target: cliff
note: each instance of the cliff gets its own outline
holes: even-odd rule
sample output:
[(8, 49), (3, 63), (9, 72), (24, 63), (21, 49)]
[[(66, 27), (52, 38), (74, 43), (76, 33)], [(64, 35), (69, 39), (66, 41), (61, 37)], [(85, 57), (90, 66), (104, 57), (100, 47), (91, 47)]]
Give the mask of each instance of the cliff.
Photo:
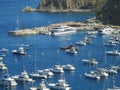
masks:
[(107, 0), (42, 0), (39, 4), (37, 8), (37, 9), (45, 11), (44, 10), (54, 11), (59, 10), (72, 10), (87, 9), (91, 9), (97, 11), (99, 11), (104, 4)]
[(119, 25), (120, 25), (120, 16), (119, 18), (120, 12), (120, 0), (108, 0), (108, 2), (106, 4), (99, 13), (98, 12), (97, 19), (98, 19), (104, 23), (106, 24)]

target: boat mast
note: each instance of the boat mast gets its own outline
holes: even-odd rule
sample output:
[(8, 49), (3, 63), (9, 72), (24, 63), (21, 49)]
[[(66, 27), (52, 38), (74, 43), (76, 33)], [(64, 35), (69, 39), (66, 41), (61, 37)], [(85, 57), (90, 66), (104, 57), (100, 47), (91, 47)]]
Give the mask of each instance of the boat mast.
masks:
[(35, 63), (34, 70), (36, 73), (36, 50), (35, 48), (34, 59), (35, 57)]
[(16, 30), (19, 30), (19, 17), (17, 15), (17, 21), (16, 19), (17, 26)]

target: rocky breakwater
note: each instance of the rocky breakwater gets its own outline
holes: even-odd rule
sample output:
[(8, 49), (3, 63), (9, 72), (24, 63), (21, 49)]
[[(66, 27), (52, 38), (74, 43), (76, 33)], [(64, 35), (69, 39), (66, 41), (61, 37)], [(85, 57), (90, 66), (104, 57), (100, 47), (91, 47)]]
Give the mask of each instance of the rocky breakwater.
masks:
[(106, 25), (101, 24), (100, 22), (96, 21), (96, 18), (91, 18), (89, 19), (88, 19), (84, 22), (76, 22), (70, 21), (72, 22), (64, 22), (60, 23), (52, 24), (49, 26), (35, 28), (27, 29), (16, 30), (10, 31), (9, 32), (10, 35), (18, 36), (27, 35), (44, 34), (44, 35), (49, 34), (50, 34), (51, 31), (50, 30), (54, 27), (62, 25), (65, 25), (73, 27), (78, 31), (88, 30), (92, 31), (90, 30), (96, 30), (96, 28), (101, 28), (105, 26)]
[(12, 35), (17, 36), (30, 35), (43, 34), (45, 34), (49, 32), (49, 27), (37, 27), (39, 28), (26, 29), (17, 30), (9, 31), (9, 34)]

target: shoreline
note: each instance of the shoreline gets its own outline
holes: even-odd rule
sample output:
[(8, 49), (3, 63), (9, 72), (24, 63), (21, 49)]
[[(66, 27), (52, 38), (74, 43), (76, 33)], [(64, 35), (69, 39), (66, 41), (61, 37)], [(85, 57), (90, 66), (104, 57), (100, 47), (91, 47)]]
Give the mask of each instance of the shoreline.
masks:
[(39, 9), (33, 8), (30, 6), (25, 7), (22, 11), (23, 12), (93, 12), (93, 10), (89, 9)]

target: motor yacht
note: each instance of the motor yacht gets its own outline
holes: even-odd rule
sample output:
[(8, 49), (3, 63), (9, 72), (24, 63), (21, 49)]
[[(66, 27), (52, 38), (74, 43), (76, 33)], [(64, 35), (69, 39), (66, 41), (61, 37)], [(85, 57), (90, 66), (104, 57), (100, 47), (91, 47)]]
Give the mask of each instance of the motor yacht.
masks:
[(107, 90), (120, 90), (120, 87), (113, 86), (115, 87), (111, 88), (107, 88)]
[(61, 26), (57, 26), (51, 29), (50, 32), (51, 30), (51, 35), (62, 35), (66, 34), (75, 33), (76, 31), (76, 29), (72, 27), (65, 25), (59, 25)]
[(93, 72), (98, 74), (102, 77), (108, 77), (109, 76), (108, 73), (102, 70), (98, 69), (97, 69)]
[(54, 75), (55, 74), (51, 71), (49, 70), (51, 69), (45, 69), (41, 70), (37, 70), (37, 72), (40, 74), (47, 75), (45, 76), (50, 77)]
[(112, 51), (107, 51), (105, 52), (109, 55), (120, 55), (120, 52), (118, 50), (114, 50)]
[(79, 45), (85, 45), (83, 46), (87, 45), (86, 42), (82, 41), (77, 41), (76, 44)]
[(104, 68), (97, 68), (100, 70), (108, 73), (109, 74), (117, 74), (117, 70), (115, 70), (111, 68), (110, 69)]
[(17, 81), (26, 82), (36, 82), (31, 78), (29, 77), (27, 72), (25, 71), (24, 71), (20, 74), (22, 75), (16, 75), (11, 77)]
[(72, 48), (66, 50), (67, 53), (76, 54), (79, 52), (75, 49), (77, 48), (72, 47)]
[(91, 73), (85, 73), (84, 75), (89, 78), (93, 79), (100, 80), (100, 75), (99, 74), (94, 72), (89, 72)]
[(62, 65), (64, 70), (68, 70), (73, 71), (75, 70), (75, 67), (73, 65), (69, 64), (65, 65)]
[(60, 65), (56, 65), (50, 70), (54, 73), (64, 73), (63, 67)]
[(110, 27), (103, 27), (105, 28), (101, 28), (98, 30), (98, 34), (105, 35), (110, 34), (116, 29), (114, 29)]
[(8, 76), (10, 75), (7, 74), (4, 76), (5, 77), (0, 80), (0, 85), (13, 87), (17, 85), (16, 81), (12, 78)]
[(3, 47), (0, 51), (3, 52), (8, 52), (8, 49), (4, 48)]
[(12, 50), (13, 54), (25, 55), (27, 53), (25, 52), (23, 47), (19, 47), (18, 50), (13, 50), (13, 52)]
[(99, 63), (95, 60), (97, 59), (90, 59), (92, 60), (86, 59), (82, 59), (82, 63), (83, 62), (86, 64), (95, 65)]
[(4, 59), (2, 58), (4, 57), (0, 56), (0, 62)]
[(49, 85), (51, 89), (60, 90), (70, 90), (71, 89), (67, 83), (66, 83), (65, 79), (60, 79), (60, 81), (59, 79), (57, 83), (50, 83)]
[(3, 62), (0, 62), (0, 71), (7, 70), (7, 68), (4, 63), (3, 65)]

